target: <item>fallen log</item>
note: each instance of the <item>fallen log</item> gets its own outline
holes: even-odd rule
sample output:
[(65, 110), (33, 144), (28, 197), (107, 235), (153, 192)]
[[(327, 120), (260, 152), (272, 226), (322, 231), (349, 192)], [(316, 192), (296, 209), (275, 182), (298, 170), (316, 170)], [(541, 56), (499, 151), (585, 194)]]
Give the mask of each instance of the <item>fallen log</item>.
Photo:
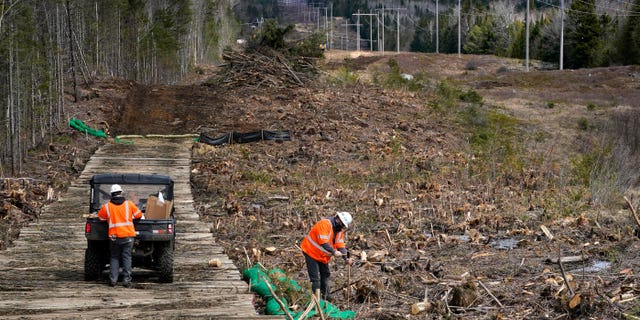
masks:
[(573, 263), (580, 262), (584, 261), (588, 259), (588, 256), (584, 256), (580, 255), (582, 256), (569, 256), (554, 258), (548, 258), (546, 259), (546, 263), (552, 264), (557, 263)]

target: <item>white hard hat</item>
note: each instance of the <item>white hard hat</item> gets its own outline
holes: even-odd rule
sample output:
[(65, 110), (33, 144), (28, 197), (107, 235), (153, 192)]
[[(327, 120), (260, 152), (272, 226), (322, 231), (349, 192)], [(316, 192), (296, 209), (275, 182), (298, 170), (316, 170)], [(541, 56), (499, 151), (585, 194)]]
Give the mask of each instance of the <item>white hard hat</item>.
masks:
[(340, 220), (341, 220), (345, 227), (347, 229), (352, 222), (352, 219), (353, 221), (351, 214), (348, 212), (338, 212), (337, 215)]
[(121, 186), (117, 184), (115, 184), (111, 186), (111, 188), (110, 193), (112, 194), (117, 192), (121, 192), (123, 191)]

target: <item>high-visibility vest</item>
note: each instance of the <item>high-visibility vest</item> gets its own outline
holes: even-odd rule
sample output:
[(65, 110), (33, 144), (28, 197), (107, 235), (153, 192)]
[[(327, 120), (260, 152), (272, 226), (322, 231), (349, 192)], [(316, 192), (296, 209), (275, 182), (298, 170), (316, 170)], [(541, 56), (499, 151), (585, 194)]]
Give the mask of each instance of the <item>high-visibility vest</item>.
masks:
[(102, 206), (98, 214), (99, 218), (108, 221), (109, 228), (108, 233), (110, 238), (114, 236), (118, 238), (132, 237), (136, 237), (135, 228), (133, 223), (133, 219), (138, 219), (142, 217), (142, 213), (139, 209), (133, 202), (126, 200), (125, 202), (119, 205), (109, 202)]
[(332, 254), (321, 246), (325, 243), (328, 243), (335, 249), (345, 248), (344, 234), (344, 230), (334, 234), (330, 219), (323, 219), (318, 222), (312, 227), (310, 231), (302, 241), (300, 246), (301, 246), (302, 251), (315, 260), (326, 264), (330, 261)]

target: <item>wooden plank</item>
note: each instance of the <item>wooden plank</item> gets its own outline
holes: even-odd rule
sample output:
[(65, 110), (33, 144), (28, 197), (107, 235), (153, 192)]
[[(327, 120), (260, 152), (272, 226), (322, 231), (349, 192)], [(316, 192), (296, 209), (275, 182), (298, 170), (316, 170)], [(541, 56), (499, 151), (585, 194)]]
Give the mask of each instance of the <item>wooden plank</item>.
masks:
[[(138, 319), (172, 318), (189, 319), (283, 319), (278, 317), (256, 315), (252, 296), (246, 282), (242, 281), (240, 272), (220, 246), (216, 245), (208, 223), (201, 223), (194, 207), (190, 184), (190, 156), (191, 138), (178, 141), (136, 141), (135, 145), (106, 144), (97, 151), (79, 178), (73, 181), (69, 189), (58, 201), (46, 206), (38, 221), (23, 229), (20, 238), (0, 256), (0, 313), (3, 319), (76, 319), (101, 318)], [(172, 176), (175, 183), (177, 234), (173, 283), (158, 283), (156, 272), (134, 268), (133, 275), (136, 289), (112, 288), (106, 284), (106, 270), (101, 281), (83, 281), (83, 264), (86, 241), (84, 237), (84, 213), (89, 194), (87, 187), (90, 177), (96, 173), (112, 173), (116, 172), (149, 173), (163, 173)], [(208, 265), (208, 261), (214, 258), (222, 262), (221, 267), (215, 268)]]

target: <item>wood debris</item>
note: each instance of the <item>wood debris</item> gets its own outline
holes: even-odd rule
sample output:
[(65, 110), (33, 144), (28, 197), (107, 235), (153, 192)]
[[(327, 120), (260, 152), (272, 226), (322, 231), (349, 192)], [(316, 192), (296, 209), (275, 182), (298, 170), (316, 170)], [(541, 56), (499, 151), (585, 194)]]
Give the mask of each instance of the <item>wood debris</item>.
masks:
[(301, 57), (289, 58), (280, 53), (270, 50), (248, 52), (230, 51), (224, 51), (223, 56), (225, 63), (222, 70), (218, 75), (207, 82), (209, 84), (220, 84), (224, 86), (238, 87), (247, 86), (284, 88), (282, 87), (301, 87), (312, 80), (312, 75), (317, 71), (312, 61)]

